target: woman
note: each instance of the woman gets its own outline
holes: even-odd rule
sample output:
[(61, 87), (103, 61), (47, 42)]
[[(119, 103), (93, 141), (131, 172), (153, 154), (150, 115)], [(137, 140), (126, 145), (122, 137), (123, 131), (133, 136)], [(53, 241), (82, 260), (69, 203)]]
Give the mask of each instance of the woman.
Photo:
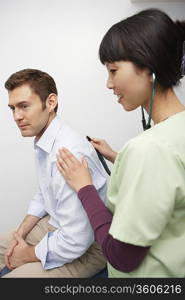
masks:
[[(185, 22), (174, 22), (162, 11), (155, 9), (142, 11), (112, 26), (105, 35), (100, 46), (99, 53), (101, 62), (106, 65), (108, 72), (107, 87), (113, 90), (123, 108), (128, 112), (141, 106), (143, 117), (143, 129), (148, 129), (137, 137), (130, 140), (117, 154), (103, 141), (94, 139), (92, 143), (105, 157), (114, 163), (107, 193), (108, 203), (105, 207), (93, 185), (86, 161), (79, 162), (67, 149), (60, 150), (57, 163), (60, 171), (68, 183), (77, 193), (87, 213), (95, 234), (96, 241), (100, 243), (108, 262), (109, 277), (185, 277), (185, 171), (185, 108), (181, 103), (172, 89), (177, 85), (185, 71), (183, 49), (183, 42), (185, 38)], [(143, 108), (147, 111), (149, 116), (146, 125)], [(151, 128), (151, 119), (155, 125)]]

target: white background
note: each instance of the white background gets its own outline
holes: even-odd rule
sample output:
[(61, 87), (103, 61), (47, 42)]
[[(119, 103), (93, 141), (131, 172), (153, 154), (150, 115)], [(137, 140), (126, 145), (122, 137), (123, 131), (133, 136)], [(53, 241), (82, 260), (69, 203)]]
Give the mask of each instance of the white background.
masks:
[[(8, 101), (7, 92), (4, 88), (4, 83), (11, 74), (23, 68), (37, 68), (47, 72), (55, 79), (58, 89), (60, 101), (59, 115), (74, 128), (83, 134), (106, 139), (117, 151), (128, 139), (142, 132), (140, 110), (128, 113), (124, 112), (111, 91), (107, 90), (105, 86), (107, 76), (105, 67), (101, 65), (98, 56), (99, 45), (106, 31), (115, 23), (144, 8), (155, 7), (163, 9), (174, 19), (185, 19), (185, 3), (176, 1), (172, 2), (147, 1), (134, 3), (129, 0), (11, 0), (0, 0), (0, 123), (1, 150), (0, 155), (0, 232), (10, 230), (19, 224), (26, 214), (28, 203), (36, 191), (37, 181), (35, 170), (33, 147), (33, 138), (23, 138), (18, 129), (7, 106)], [(177, 91), (181, 99), (185, 98), (185, 93), (182, 86)]]

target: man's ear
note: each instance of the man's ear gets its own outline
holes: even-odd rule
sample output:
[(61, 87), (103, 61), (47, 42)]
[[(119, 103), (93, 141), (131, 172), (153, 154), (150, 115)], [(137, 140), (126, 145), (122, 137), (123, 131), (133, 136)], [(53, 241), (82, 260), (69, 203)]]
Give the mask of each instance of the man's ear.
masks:
[(50, 94), (49, 95), (46, 100), (46, 106), (49, 110), (49, 112), (54, 111), (54, 110), (58, 103), (58, 98), (56, 94), (52, 93)]

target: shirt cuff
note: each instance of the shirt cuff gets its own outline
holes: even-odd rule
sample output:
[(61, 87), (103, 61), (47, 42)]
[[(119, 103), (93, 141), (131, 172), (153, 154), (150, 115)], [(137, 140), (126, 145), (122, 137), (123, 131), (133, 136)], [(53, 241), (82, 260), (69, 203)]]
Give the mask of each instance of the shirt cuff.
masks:
[(50, 233), (47, 233), (44, 237), (35, 247), (35, 253), (37, 257), (41, 262), (44, 269), (45, 269), (45, 267), (47, 256), (48, 248), (47, 250), (48, 246), (47, 248), (48, 240), (48, 234)]

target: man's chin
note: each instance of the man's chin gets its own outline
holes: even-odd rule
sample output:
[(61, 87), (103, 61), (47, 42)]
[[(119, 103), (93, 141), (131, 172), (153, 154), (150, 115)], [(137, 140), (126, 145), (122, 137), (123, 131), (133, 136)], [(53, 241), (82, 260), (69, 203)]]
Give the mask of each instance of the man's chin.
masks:
[(35, 136), (33, 134), (24, 132), (21, 132), (21, 135), (24, 137), (30, 137)]

